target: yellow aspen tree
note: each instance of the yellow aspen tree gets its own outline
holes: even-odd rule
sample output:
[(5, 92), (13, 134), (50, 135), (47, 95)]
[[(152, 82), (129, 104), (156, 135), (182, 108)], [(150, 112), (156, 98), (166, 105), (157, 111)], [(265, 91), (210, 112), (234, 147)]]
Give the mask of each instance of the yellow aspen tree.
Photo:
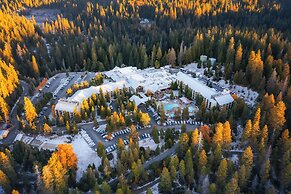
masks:
[(71, 144), (59, 144), (57, 154), (60, 159), (61, 164), (68, 170), (73, 168), (76, 169), (77, 169), (77, 164), (78, 162), (77, 157), (73, 150), (73, 148)]
[(223, 143), (225, 148), (230, 148), (230, 145), (232, 141), (231, 128), (230, 123), (227, 121), (226, 121), (223, 126)]
[(44, 188), (43, 189), (49, 193), (53, 193), (53, 189), (54, 179), (51, 169), (48, 165), (47, 165), (43, 167), (42, 172), (42, 180)]
[(199, 142), (199, 138), (198, 129), (197, 128), (192, 132), (191, 139), (191, 145), (193, 148), (197, 146)]
[(261, 110), (259, 106), (258, 109), (257, 109), (253, 119), (253, 128), (252, 133), (255, 135), (253, 136), (257, 136), (259, 134), (260, 128), (261, 112)]
[(286, 121), (285, 117), (285, 113), (286, 107), (284, 102), (283, 101), (279, 101), (276, 105), (271, 111), (271, 115), (269, 119), (270, 119), (270, 124), (273, 128), (274, 129), (279, 129), (284, 125)]
[(141, 124), (141, 125), (145, 126), (149, 124), (151, 119), (150, 118), (148, 114), (149, 113), (142, 113), (141, 116), (140, 120)]
[(0, 95), (0, 109), (2, 113), (4, 116), (6, 122), (10, 121), (9, 120), (9, 109), (8, 105), (2, 97)]
[(0, 171), (0, 186), (2, 186), (5, 192), (6, 191), (8, 193), (11, 191), (10, 182), (8, 178), (5, 173), (1, 170)]
[(29, 98), (25, 97), (24, 98), (24, 106), (25, 116), (27, 121), (27, 123), (28, 121), (31, 126), (34, 120), (37, 116), (36, 110), (34, 106), (30, 100)]
[(216, 131), (213, 138), (213, 141), (216, 146), (218, 145), (222, 145), (223, 141), (223, 124), (219, 122), (219, 124), (218, 122), (215, 128)]
[(32, 63), (31, 61), (33, 71), (36, 76), (39, 76), (39, 69), (38, 65), (36, 61), (36, 59), (33, 55), (32, 58)]
[(45, 134), (50, 134), (52, 131), (51, 127), (46, 123), (45, 123), (43, 127), (43, 130)]
[(252, 127), (252, 121), (250, 120), (248, 120), (245, 126), (243, 134), (243, 140), (245, 141), (249, 139), (251, 135)]

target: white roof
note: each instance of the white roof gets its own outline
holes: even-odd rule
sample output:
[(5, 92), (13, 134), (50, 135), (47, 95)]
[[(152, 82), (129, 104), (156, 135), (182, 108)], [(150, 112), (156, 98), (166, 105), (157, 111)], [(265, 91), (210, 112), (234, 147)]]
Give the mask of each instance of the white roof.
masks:
[(234, 100), (230, 94), (228, 93), (224, 93), (218, 92), (214, 89), (209, 87), (203, 83), (201, 82), (196, 78), (194, 78), (184, 73), (180, 72), (178, 72), (177, 75), (177, 80), (182, 82), (190, 87), (191, 89), (200, 94), (210, 102), (213, 104), (216, 104), (216, 102), (221, 106), (233, 102)]
[(139, 86), (143, 87), (145, 91), (149, 90), (153, 92), (155, 92), (169, 87), (171, 83), (171, 81), (175, 79), (175, 76), (171, 74), (163, 68), (159, 69), (152, 68), (148, 68), (143, 70), (138, 69), (135, 67), (128, 66), (130, 67), (119, 68), (121, 67), (116, 67), (112, 70), (104, 73), (107, 74), (105, 75), (116, 81), (125, 80), (126, 82), (126, 86), (135, 89)]
[(123, 89), (126, 84), (127, 83), (123, 80), (124, 81), (114, 82), (109, 82), (109, 83), (98, 86), (92, 86), (88, 88), (77, 91), (74, 95), (68, 98), (68, 100), (72, 101), (76, 101), (77, 102), (82, 103), (84, 99), (87, 99), (91, 97), (93, 93), (96, 94), (97, 94), (100, 92), (100, 88), (102, 88), (102, 90), (104, 93), (107, 92), (111, 92), (115, 90), (116, 89)]
[(214, 95), (218, 94), (217, 93), (215, 90), (207, 86), (201, 82), (196, 78), (194, 78), (184, 73), (180, 72), (178, 72), (177, 75), (177, 80), (181, 81), (185, 84), (188, 85), (191, 89), (200, 94), (205, 98), (209, 100), (210, 101), (214, 99), (210, 98)]
[(80, 107), (78, 102), (64, 99), (60, 99), (56, 105), (55, 108), (55, 110), (59, 111), (72, 112), (70, 113), (74, 112), (74, 111), (76, 107), (77, 111), (80, 111)]
[(139, 105), (144, 103), (149, 100), (149, 98), (145, 96), (146, 97), (140, 98), (139, 96), (135, 95), (133, 95), (129, 100), (133, 102), (134, 100), (136, 105), (136, 106), (140, 106)]
[(233, 97), (229, 94), (224, 94), (220, 95), (216, 97), (215, 98), (215, 99), (220, 106), (222, 106), (226, 104), (232, 103), (234, 101)]

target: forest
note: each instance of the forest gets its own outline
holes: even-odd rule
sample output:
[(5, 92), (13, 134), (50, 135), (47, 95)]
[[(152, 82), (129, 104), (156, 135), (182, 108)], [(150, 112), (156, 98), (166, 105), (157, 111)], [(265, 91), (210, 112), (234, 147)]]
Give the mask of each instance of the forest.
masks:
[[(135, 66), (141, 69), (152, 67), (159, 68), (169, 64), (176, 69), (198, 60), (202, 54), (218, 59), (214, 76), (216, 80), (225, 79), (235, 84), (251, 88), (259, 93), (259, 103), (255, 110), (243, 112), (242, 103), (237, 99), (238, 110), (233, 111), (234, 119), (244, 126), (242, 144), (245, 149), (237, 167), (228, 159), (221, 157), (235, 140), (229, 123), (230, 115), (226, 116), (222, 119), (211, 119), (219, 122), (212, 122), (210, 127), (192, 131), (183, 133), (179, 137), (173, 136), (169, 129), (161, 138), (166, 139), (168, 148), (172, 147), (175, 141), (179, 144), (178, 154), (164, 161), (162, 165), (153, 165), (149, 173), (143, 168), (142, 163), (160, 152), (160, 148), (153, 152), (142, 150), (135, 141), (137, 135), (132, 126), (130, 149), (126, 151), (122, 142), (119, 142), (117, 168), (111, 169), (101, 144), (98, 155), (103, 159), (101, 167), (89, 166), (79, 183), (75, 176), (77, 160), (69, 145), (61, 145), (55, 153), (35, 150), (20, 143), (15, 144), (12, 152), (3, 148), (0, 153), (0, 179), (5, 192), (18, 193), (13, 188), (18, 186), (16, 182), (27, 170), (37, 175), (36, 187), (38, 192), (57, 193), (71, 193), (86, 192), (91, 189), (97, 193), (131, 193), (130, 186), (145, 183), (153, 177), (160, 177), (159, 192), (164, 193), (179, 192), (171, 189), (176, 185), (183, 185), (202, 193), (260, 193), (289, 193), (291, 188), (290, 138), (289, 131), (291, 127), (291, 85), (290, 76), (291, 54), (291, 1), (285, 0), (114, 0), (2, 0), (0, 7), (0, 121), (9, 121), (9, 113), (22, 91), (21, 80), (26, 81), (34, 90), (44, 78), (48, 78), (60, 72), (81, 71), (101, 72), (112, 69), (116, 66)], [(27, 15), (30, 9), (58, 9), (61, 13), (55, 20), (37, 24), (37, 18), (27, 19)], [(24, 100), (26, 111), (31, 113), (34, 119), (37, 115), (29, 100)], [(200, 111), (198, 116), (205, 121), (215, 117), (212, 112), (207, 113)], [(111, 187), (105, 182), (114, 177), (118, 179), (118, 186)], [(104, 114), (108, 123), (113, 122), (119, 115)], [(25, 150), (25, 158), (19, 157), (19, 150)], [(52, 131), (47, 124), (43, 129), (45, 133)], [(197, 146), (202, 137), (204, 148)], [(124, 176), (129, 168), (133, 172), (128, 176)], [(20, 165), (23, 169), (19, 172), (14, 172)], [(27, 118), (28, 123), (35, 127), (31, 119)], [(25, 183), (27, 191), (32, 187)], [(70, 96), (75, 88), (66, 93)], [(160, 137), (154, 137), (158, 143)], [(73, 132), (77, 131), (74, 123)], [(154, 129), (153, 134), (159, 133)], [(49, 189), (44, 192), (41, 188)]]

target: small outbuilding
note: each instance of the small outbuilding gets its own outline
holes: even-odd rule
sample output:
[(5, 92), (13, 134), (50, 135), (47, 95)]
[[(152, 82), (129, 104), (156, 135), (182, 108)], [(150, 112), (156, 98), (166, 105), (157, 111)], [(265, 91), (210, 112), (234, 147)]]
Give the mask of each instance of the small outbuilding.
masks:
[(203, 63), (207, 62), (207, 58), (209, 58), (205, 55), (201, 55), (200, 57), (200, 61)]
[(210, 63), (212, 66), (216, 64), (216, 59), (214, 58), (209, 58)]

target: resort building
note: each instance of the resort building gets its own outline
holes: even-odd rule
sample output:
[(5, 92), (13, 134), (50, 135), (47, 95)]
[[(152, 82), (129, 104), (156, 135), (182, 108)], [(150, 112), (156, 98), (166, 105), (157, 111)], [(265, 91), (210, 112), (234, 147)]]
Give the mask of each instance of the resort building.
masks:
[(77, 91), (74, 95), (66, 99), (60, 99), (56, 105), (55, 107), (55, 111), (56, 115), (59, 115), (65, 113), (63, 112), (67, 112), (72, 116), (75, 109), (79, 112), (80, 112), (81, 108), (81, 104), (85, 99), (89, 99), (92, 95), (93, 94), (99, 94), (101, 88), (104, 93), (108, 92), (112, 92), (116, 89), (122, 89), (127, 86), (125, 81), (120, 81), (118, 82), (112, 82), (98, 86), (92, 86), (88, 88)]
[[(64, 112), (69, 112), (71, 116), (75, 109), (80, 112), (81, 103), (86, 99), (90, 98), (94, 94), (99, 94), (101, 88), (104, 93), (108, 92), (112, 92), (117, 89), (120, 90), (127, 87), (132, 93), (138, 93), (138, 95), (133, 95), (130, 99), (130, 101), (135, 101), (136, 105), (143, 104), (150, 99), (146, 94), (148, 93), (157, 94), (162, 91), (170, 88), (172, 82), (178, 80), (189, 86), (193, 91), (193, 97), (198, 94), (202, 95), (206, 102), (208, 109), (216, 106), (230, 108), (232, 104), (233, 100), (232, 96), (226, 92), (220, 92), (207, 86), (202, 82), (195, 78), (178, 70), (174, 72), (170, 67), (161, 67), (160, 69), (150, 68), (141, 70), (131, 66), (122, 68), (118, 67), (104, 73), (108, 83), (98, 86), (92, 86), (88, 88), (77, 91), (74, 95), (66, 99), (60, 99), (56, 105), (55, 112), (58, 115)], [(181, 99), (185, 104), (190, 103), (184, 97)]]
[(169, 88), (171, 84), (171, 82), (175, 80), (175, 75), (171, 73), (169, 69), (163, 67), (159, 69), (152, 68), (142, 69), (144, 70), (138, 69), (136, 68), (138, 67), (134, 67), (128, 66), (130, 67), (126, 67), (120, 68), (121, 67), (116, 67), (112, 70), (104, 73), (105, 74), (107, 78), (111, 78), (114, 81), (118, 81), (122, 80), (126, 81), (126, 86), (131, 89), (135, 92), (143, 92), (145, 93), (150, 92), (154, 93), (158, 91), (164, 90)]
[(194, 78), (187, 74), (180, 72), (178, 73), (177, 74), (177, 80), (185, 85), (188, 85), (193, 92), (193, 94), (192, 94), (194, 97), (199, 94), (200, 95), (205, 99), (206, 104), (207, 108), (210, 108), (218, 106), (220, 108), (225, 106), (227, 109), (231, 107), (234, 100), (230, 94), (226, 92), (221, 92), (217, 91), (213, 88), (211, 88), (206, 85), (200, 81), (196, 78)]
[(137, 95), (130, 96), (132, 97), (129, 99), (132, 103), (134, 101), (137, 107), (138, 106), (141, 104), (144, 104), (151, 99), (142, 93), (139, 93), (138, 97)]
[(73, 116), (73, 113), (76, 108), (77, 111), (81, 111), (80, 104), (79, 102), (65, 99), (59, 99), (58, 102), (55, 107), (55, 113), (57, 116), (62, 115), (65, 113), (63, 112), (67, 112), (71, 115), (69, 116)]

